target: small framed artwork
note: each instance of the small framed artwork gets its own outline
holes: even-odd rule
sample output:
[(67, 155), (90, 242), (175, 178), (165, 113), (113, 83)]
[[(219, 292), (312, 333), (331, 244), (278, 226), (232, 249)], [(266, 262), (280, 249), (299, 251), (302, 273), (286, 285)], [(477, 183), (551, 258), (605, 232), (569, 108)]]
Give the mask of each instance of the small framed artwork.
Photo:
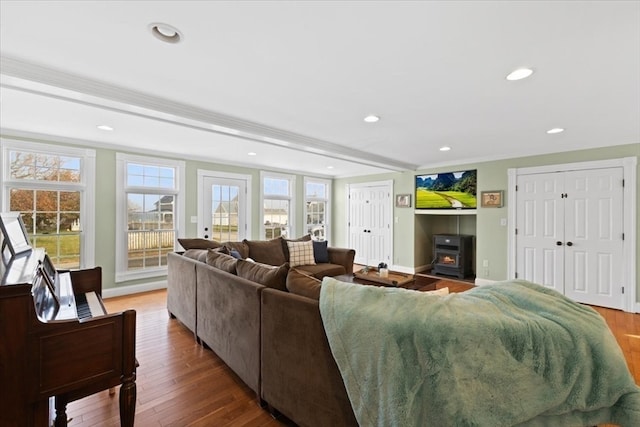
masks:
[(397, 194), (396, 197), (395, 202), (395, 206), (399, 208), (410, 208), (411, 206), (411, 194)]
[(495, 208), (503, 207), (504, 191), (501, 190), (497, 191), (481, 191), (481, 206), (484, 207), (497, 207)]

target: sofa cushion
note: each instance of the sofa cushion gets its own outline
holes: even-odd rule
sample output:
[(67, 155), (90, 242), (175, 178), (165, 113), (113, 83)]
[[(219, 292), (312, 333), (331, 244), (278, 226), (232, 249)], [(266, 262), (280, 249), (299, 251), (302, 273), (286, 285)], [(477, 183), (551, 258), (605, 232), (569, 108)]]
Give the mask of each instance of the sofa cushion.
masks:
[(286, 243), (291, 242), (309, 241), (313, 239), (312, 238), (310, 234), (308, 234), (303, 236), (296, 239), (282, 239), (283, 249), (286, 260), (289, 261), (290, 254), (289, 253), (288, 244)]
[(289, 267), (289, 263), (284, 263), (277, 267), (251, 262), (244, 260), (237, 260), (236, 268), (238, 276), (263, 285), (269, 287), (281, 290), (286, 291), (286, 280)]
[(286, 260), (282, 246), (282, 238), (278, 237), (267, 241), (260, 241), (254, 240), (250, 241), (245, 239), (243, 242), (248, 246), (248, 255), (242, 258), (250, 257), (257, 262), (274, 266), (278, 266), (283, 264), (288, 261)]
[(322, 282), (318, 279), (296, 269), (290, 269), (290, 270), (287, 276), (286, 283), (287, 290), (291, 293), (303, 296), (317, 300), (319, 300), (321, 287)]
[(315, 263), (329, 263), (328, 245), (328, 241), (313, 241), (313, 248)]
[(241, 241), (237, 242), (227, 241), (222, 243), (222, 245), (226, 247), (229, 251), (234, 250), (238, 251), (243, 259), (247, 257), (249, 252), (249, 248), (248, 247), (244, 242)]
[(219, 269), (229, 273), (236, 274), (236, 265), (239, 260), (224, 252), (213, 249), (209, 249), (207, 253), (206, 259), (206, 263), (211, 266)]
[(297, 268), (304, 273), (308, 274), (317, 278), (321, 279), (326, 276), (332, 276), (330, 277), (346, 274), (345, 267), (341, 265), (329, 263), (320, 263), (322, 264), (310, 265), (298, 266)]
[(193, 249), (202, 249), (217, 248), (223, 245), (218, 241), (201, 238), (178, 238), (178, 241), (182, 247), (186, 250)]
[(315, 265), (314, 253), (313, 248), (313, 241), (288, 241), (287, 243), (289, 251), (289, 262), (291, 267), (302, 265)]
[(208, 249), (189, 249), (184, 252), (183, 256), (189, 258), (202, 262), (206, 262), (207, 253)]

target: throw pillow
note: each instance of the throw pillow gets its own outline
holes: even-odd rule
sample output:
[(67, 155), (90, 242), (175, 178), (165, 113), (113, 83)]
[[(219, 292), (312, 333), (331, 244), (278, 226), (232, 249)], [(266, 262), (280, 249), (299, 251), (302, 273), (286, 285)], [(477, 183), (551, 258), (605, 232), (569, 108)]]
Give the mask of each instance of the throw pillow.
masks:
[(302, 241), (298, 242), (294, 241), (288, 241), (287, 243), (289, 251), (289, 262), (291, 267), (302, 265), (315, 265), (316, 263), (314, 258), (313, 241)]
[(193, 249), (202, 249), (217, 248), (223, 245), (218, 241), (201, 238), (178, 238), (178, 241), (182, 247), (186, 250)]
[(233, 274), (237, 273), (236, 269), (236, 265), (238, 260), (230, 255), (209, 248), (206, 259), (206, 263), (211, 266), (227, 272)]
[(265, 286), (281, 290), (286, 291), (286, 279), (289, 268), (289, 264), (285, 263), (278, 267), (269, 266), (242, 260), (237, 260), (236, 267), (238, 276)]
[(290, 256), (288, 248), (288, 242), (293, 242), (308, 241), (312, 240), (312, 238), (310, 234), (308, 234), (303, 236), (296, 239), (282, 239), (283, 249), (284, 254), (286, 260), (289, 260)]
[(221, 244), (225, 246), (230, 250), (234, 250), (238, 251), (243, 259), (247, 258), (249, 255), (249, 248), (245, 243), (241, 241), (237, 242), (226, 241)]
[(296, 269), (291, 269), (287, 275), (286, 284), (287, 290), (291, 293), (307, 297), (312, 299), (319, 300), (321, 287), (322, 282), (316, 278), (305, 274)]
[(234, 249), (230, 249), (229, 252), (230, 255), (237, 259), (243, 259), (242, 256), (239, 251), (238, 251)]
[(328, 241), (313, 241), (313, 248), (315, 263), (329, 263), (328, 245)]
[(274, 266), (278, 266), (284, 264), (287, 260), (284, 255), (282, 247), (282, 238), (280, 237), (266, 241), (250, 241), (245, 239), (243, 242), (249, 247), (248, 256), (252, 258), (257, 262), (267, 264)]

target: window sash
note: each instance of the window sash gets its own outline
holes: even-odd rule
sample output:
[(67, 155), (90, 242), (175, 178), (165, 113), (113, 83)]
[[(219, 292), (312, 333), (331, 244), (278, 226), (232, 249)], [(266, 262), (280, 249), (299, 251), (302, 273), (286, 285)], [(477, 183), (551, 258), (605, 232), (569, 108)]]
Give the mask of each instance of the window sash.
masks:
[[(329, 240), (330, 213), (331, 181), (317, 178), (305, 177), (304, 182), (305, 199), (304, 206), (305, 232), (311, 235), (313, 240)], [(323, 187), (321, 191), (309, 193), (310, 188), (314, 188)], [(325, 197), (318, 197), (318, 193), (323, 193)]]
[[(295, 231), (295, 175), (290, 175), (265, 172), (261, 172), (261, 228), (261, 236), (265, 239), (272, 239), (280, 236), (290, 238)], [(275, 208), (286, 202), (286, 214), (280, 213), (276, 213)], [(283, 182), (286, 182), (287, 194), (282, 194)], [(270, 186), (276, 182), (280, 185), (275, 190)], [(286, 220), (282, 217), (286, 215)]]
[[(167, 254), (176, 250), (177, 239), (184, 228), (184, 203), (182, 195), (184, 191), (184, 161), (165, 160), (116, 153), (118, 186), (123, 191), (117, 201), (118, 216), (116, 221), (119, 232), (116, 237), (116, 247), (119, 253), (116, 260), (116, 282), (158, 276), (166, 274)], [(137, 204), (132, 210), (132, 200)], [(169, 176), (173, 182), (169, 183)], [(131, 176), (137, 177), (131, 180)]]
[[(95, 150), (51, 144), (1, 138), (0, 142), (3, 170), (0, 182), (3, 189), (3, 197), (0, 202), (2, 210), (14, 210), (22, 212), (27, 225), (31, 242), (34, 247), (43, 247), (58, 268), (84, 268), (95, 264), (95, 229), (94, 225), (95, 217), (94, 191), (95, 175)], [(19, 158), (16, 153), (24, 154), (33, 164), (25, 167), (31, 172), (24, 177), (12, 176), (12, 162)], [(41, 172), (47, 170), (50, 176), (37, 178), (35, 166), (38, 161), (49, 164), (50, 168), (40, 168)], [(16, 199), (20, 192), (23, 196), (31, 193), (27, 200), (20, 201)], [(70, 174), (75, 174), (70, 180), (59, 180)], [(41, 227), (46, 225), (50, 228), (45, 230)]]

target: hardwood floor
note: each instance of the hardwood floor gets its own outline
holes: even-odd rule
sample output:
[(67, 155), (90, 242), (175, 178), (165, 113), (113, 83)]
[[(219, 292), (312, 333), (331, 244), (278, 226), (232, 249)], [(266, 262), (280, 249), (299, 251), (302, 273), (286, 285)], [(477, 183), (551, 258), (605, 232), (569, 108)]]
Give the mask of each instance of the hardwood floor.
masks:
[[(291, 426), (290, 421), (273, 419), (268, 412), (259, 406), (253, 392), (245, 386), (212, 351), (206, 350), (195, 342), (193, 334), (175, 320), (169, 320), (166, 308), (166, 291), (162, 290), (105, 300), (106, 309), (111, 312), (132, 308), (137, 310), (137, 357), (140, 363), (137, 374), (137, 385), (136, 426), (235, 426), (258, 427)], [(118, 394), (111, 396), (105, 391), (69, 404), (68, 413), (71, 427), (108, 426), (119, 426)], [(629, 367), (637, 383), (640, 384), (640, 314), (631, 314), (609, 309), (594, 307), (606, 320), (623, 350)], [(449, 287), (450, 292), (462, 292), (474, 286), (454, 280), (440, 280), (436, 288)]]
[[(130, 308), (137, 310), (137, 356), (140, 366), (137, 371), (137, 396), (135, 426), (256, 426), (281, 426), (286, 424), (273, 419), (269, 413), (258, 405), (255, 394), (211, 351), (204, 348), (196, 343), (193, 334), (176, 320), (169, 319), (166, 307), (166, 291), (155, 291), (136, 295), (107, 299), (103, 302), (110, 313)], [(119, 426), (118, 392), (112, 397), (105, 391), (69, 404), (67, 412), (71, 420), (69, 426), (79, 427), (100, 426)]]

